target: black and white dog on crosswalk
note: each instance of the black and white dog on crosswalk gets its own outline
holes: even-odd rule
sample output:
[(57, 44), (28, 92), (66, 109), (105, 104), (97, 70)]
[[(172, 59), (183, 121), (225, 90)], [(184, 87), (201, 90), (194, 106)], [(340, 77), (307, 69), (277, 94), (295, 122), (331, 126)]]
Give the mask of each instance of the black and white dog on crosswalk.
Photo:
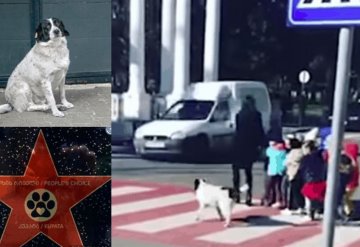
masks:
[[(237, 193), (233, 188), (218, 186), (207, 183), (205, 179), (196, 178), (194, 182), (194, 188), (197, 200), (199, 204), (199, 207), (197, 212), (196, 221), (200, 221), (201, 219), (202, 212), (204, 208), (211, 207), (216, 208), (218, 214), (221, 220), (225, 220), (224, 228), (230, 226), (231, 220), (231, 215), (233, 207), (234, 206)], [(239, 192), (243, 192), (247, 191), (247, 185), (241, 187)]]

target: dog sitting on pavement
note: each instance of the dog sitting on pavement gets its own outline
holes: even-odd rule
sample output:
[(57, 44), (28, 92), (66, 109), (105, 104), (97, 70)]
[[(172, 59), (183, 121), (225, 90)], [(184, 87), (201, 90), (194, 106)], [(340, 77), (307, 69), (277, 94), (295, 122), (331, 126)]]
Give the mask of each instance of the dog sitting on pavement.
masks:
[[(65, 95), (65, 78), (70, 64), (69, 53), (66, 37), (70, 34), (66, 29), (62, 21), (56, 18), (51, 18), (42, 21), (37, 27), (35, 35), (36, 43), (23, 59), (16, 67), (10, 76), (5, 91), (5, 97), (7, 104), (0, 105), (0, 114), (12, 111), (14, 109), (19, 112), (30, 111), (44, 111), (51, 110), (53, 116), (62, 117), (65, 115), (58, 109), (69, 109), (74, 105), (67, 101)], [(52, 91), (59, 87), (60, 93), (61, 104), (57, 105)]]
[[(231, 215), (238, 193), (235, 189), (227, 187), (218, 186), (207, 183), (205, 179), (196, 178), (194, 182), (194, 188), (197, 200), (199, 204), (199, 207), (197, 212), (196, 221), (200, 221), (203, 210), (208, 207), (212, 207), (216, 209), (221, 221), (222, 220), (226, 220), (225, 221), (224, 227), (229, 227), (231, 222)], [(240, 193), (244, 192), (248, 190), (248, 186), (245, 185), (240, 188)]]

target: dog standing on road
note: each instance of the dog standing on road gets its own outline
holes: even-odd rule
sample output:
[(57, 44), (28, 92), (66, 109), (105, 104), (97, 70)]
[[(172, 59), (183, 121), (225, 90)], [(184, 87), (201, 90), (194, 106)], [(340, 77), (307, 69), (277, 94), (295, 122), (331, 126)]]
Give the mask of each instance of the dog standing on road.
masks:
[[(65, 115), (57, 108), (64, 109), (68, 109), (74, 106), (66, 100), (65, 93), (65, 79), (70, 63), (69, 54), (66, 37), (70, 33), (66, 30), (62, 21), (56, 18), (51, 18), (42, 21), (37, 27), (35, 35), (36, 43), (23, 59), (17, 66), (10, 76), (5, 91), (5, 98), (8, 104), (0, 105), (0, 113), (5, 113), (14, 109), (19, 112), (29, 111), (46, 111), (51, 109), (53, 115), (57, 117), (62, 117)], [(59, 87), (61, 104), (57, 105), (52, 91)]]
[[(194, 188), (199, 206), (196, 219), (198, 222), (201, 218), (201, 215), (204, 208), (208, 207), (212, 207), (216, 208), (218, 214), (221, 220), (225, 219), (225, 223), (224, 227), (230, 226), (231, 220), (231, 215), (237, 193), (233, 188), (224, 187), (220, 186), (213, 185), (206, 182), (205, 179), (200, 179), (196, 178), (194, 182)], [(245, 185), (240, 188), (240, 192), (246, 192), (249, 186)]]

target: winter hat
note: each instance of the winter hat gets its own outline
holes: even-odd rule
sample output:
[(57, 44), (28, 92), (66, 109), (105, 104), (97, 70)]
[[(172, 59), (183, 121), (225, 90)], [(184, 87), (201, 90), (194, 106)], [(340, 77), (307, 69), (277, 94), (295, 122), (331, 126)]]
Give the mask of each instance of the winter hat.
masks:
[(317, 139), (319, 134), (319, 129), (320, 128), (316, 127), (312, 129), (304, 135), (304, 141), (312, 141), (316, 142)]
[(321, 140), (320, 144), (320, 148), (323, 149), (327, 149), (329, 148), (325, 146), (327, 146), (327, 142), (330, 140), (328, 139), (331, 134), (331, 127), (323, 127), (325, 128), (321, 128), (319, 134)]

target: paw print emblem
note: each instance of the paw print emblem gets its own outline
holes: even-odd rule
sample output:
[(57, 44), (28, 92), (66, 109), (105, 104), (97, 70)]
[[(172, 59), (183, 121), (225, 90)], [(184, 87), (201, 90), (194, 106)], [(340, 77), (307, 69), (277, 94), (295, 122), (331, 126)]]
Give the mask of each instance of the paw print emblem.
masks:
[(57, 202), (55, 197), (54, 194), (49, 191), (45, 189), (37, 189), (29, 193), (25, 200), (25, 210), (28, 216), (33, 220), (38, 222), (42, 222), (50, 220), (55, 214), (57, 209)]

